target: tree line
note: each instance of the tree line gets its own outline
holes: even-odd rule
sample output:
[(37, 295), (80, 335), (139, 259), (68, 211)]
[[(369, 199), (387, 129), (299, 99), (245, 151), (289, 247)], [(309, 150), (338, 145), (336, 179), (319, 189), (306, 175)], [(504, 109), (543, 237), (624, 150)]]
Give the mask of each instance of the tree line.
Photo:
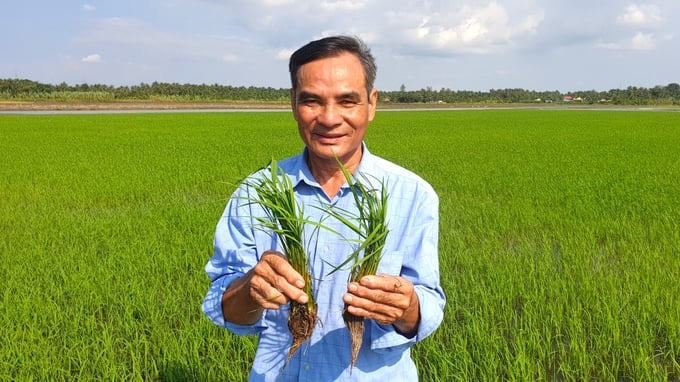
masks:
[[(191, 102), (223, 102), (227, 101), (246, 102), (287, 103), (289, 98), (289, 88), (231, 86), (218, 84), (187, 84), (154, 82), (130, 86), (115, 86), (99, 84), (84, 84), (70, 85), (64, 82), (59, 84), (47, 84), (25, 79), (0, 79), (0, 99), (20, 101), (50, 101), (109, 102), (141, 100)], [(624, 89), (613, 89), (606, 91), (587, 90), (564, 93), (559, 91), (537, 91), (518, 88), (506, 89), (491, 89), (487, 91), (454, 90), (446, 88), (436, 90), (429, 87), (417, 90), (407, 90), (404, 84), (396, 91), (380, 91), (380, 103), (410, 104), (415, 103), (433, 104), (506, 103), (564, 103), (568, 102), (590, 104), (607, 103), (615, 105), (680, 105), (680, 83), (670, 83), (649, 88), (630, 86)]]

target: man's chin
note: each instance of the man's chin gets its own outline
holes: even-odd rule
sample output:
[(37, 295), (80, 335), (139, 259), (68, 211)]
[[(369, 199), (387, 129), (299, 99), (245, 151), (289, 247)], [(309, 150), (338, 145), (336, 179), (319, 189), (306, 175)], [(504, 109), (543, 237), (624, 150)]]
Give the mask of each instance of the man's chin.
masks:
[(319, 157), (327, 159), (333, 159), (344, 154), (341, 146), (336, 144), (328, 145), (323, 145), (317, 144), (312, 151)]

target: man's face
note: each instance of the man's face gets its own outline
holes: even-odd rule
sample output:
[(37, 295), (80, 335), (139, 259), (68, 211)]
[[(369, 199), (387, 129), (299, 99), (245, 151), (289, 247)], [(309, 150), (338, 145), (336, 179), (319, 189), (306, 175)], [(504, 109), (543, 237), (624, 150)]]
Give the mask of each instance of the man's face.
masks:
[(361, 159), (361, 144), (366, 133), (369, 122), (374, 118), (377, 99), (377, 92), (374, 88), (369, 95), (366, 90), (363, 68), (359, 60), (354, 54), (344, 53), (338, 56), (326, 58), (310, 62), (300, 67), (297, 74), (298, 86), (292, 93), (292, 107), (294, 116), (298, 124), (299, 134), (309, 150), (309, 160), (313, 162), (318, 161), (334, 160), (335, 155), (345, 163)]

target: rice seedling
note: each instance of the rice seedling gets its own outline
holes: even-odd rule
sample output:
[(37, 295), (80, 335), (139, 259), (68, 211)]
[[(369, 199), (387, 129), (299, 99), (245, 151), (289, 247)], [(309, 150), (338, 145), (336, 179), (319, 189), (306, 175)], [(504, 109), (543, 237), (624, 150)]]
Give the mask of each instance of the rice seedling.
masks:
[[(334, 269), (331, 274), (349, 265), (349, 282), (357, 282), (366, 275), (375, 275), (382, 257), (382, 253), (389, 230), (387, 226), (387, 203), (388, 195), (383, 183), (379, 183), (379, 188), (371, 188), (369, 180), (365, 178), (365, 184), (354, 179), (351, 173), (339, 160), (339, 165), (352, 192), (357, 209), (356, 213), (341, 209), (328, 208), (329, 214), (339, 220), (359, 236), (359, 244), (356, 250), (341, 264)], [(343, 319), (350, 333), (351, 341), (351, 366), (354, 367), (363, 341), (364, 327), (364, 319), (350, 313), (345, 306), (343, 310)]]
[(271, 230), (278, 236), (284, 253), (292, 267), (303, 277), (305, 284), (303, 289), (308, 298), (308, 302), (304, 305), (292, 300), (288, 320), (288, 328), (293, 337), (293, 341), (287, 356), (288, 362), (300, 346), (311, 338), (317, 319), (317, 304), (314, 297), (309, 262), (303, 240), (305, 224), (308, 222), (304, 215), (304, 205), (297, 202), (291, 180), (285, 173), (279, 171), (276, 160), (272, 160), (269, 165), (270, 175), (261, 177), (257, 180), (250, 180), (245, 183), (257, 192), (257, 197), (249, 202), (258, 202), (263, 208), (267, 216), (257, 218), (263, 229)]
[[(680, 264), (677, 260), (680, 253), (680, 162), (678, 158), (680, 113), (582, 110), (382, 111), (369, 130), (366, 141), (372, 151), (418, 173), (431, 183), (440, 196), (440, 260), (442, 285), (449, 298), (443, 324), (431, 337), (415, 345), (411, 353), (422, 381), (489, 380), (680, 380)], [(257, 348), (257, 337), (237, 337), (208, 321), (197, 308), (208, 285), (203, 268), (212, 250), (214, 226), (237, 179), (270, 160), (272, 151), (283, 157), (299, 153), (300, 138), (291, 132), (289, 113), (163, 113), (80, 115), (0, 115), (0, 232), (0, 380), (246, 380)], [(218, 142), (230, 144), (228, 153), (215, 147)], [(401, 208), (390, 199), (390, 213)]]

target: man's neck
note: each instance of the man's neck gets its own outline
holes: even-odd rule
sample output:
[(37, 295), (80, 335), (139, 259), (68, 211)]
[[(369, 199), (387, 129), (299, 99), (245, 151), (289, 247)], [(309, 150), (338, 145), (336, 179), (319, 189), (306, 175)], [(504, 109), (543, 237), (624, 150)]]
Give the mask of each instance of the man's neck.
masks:
[[(338, 193), (340, 189), (346, 182), (345, 176), (336, 159), (332, 159), (316, 157), (308, 153), (307, 160), (307, 164), (313, 177), (320, 185), (330, 200), (333, 200)], [(362, 156), (362, 149), (357, 152), (343, 162), (343, 166), (353, 175), (360, 163)]]

